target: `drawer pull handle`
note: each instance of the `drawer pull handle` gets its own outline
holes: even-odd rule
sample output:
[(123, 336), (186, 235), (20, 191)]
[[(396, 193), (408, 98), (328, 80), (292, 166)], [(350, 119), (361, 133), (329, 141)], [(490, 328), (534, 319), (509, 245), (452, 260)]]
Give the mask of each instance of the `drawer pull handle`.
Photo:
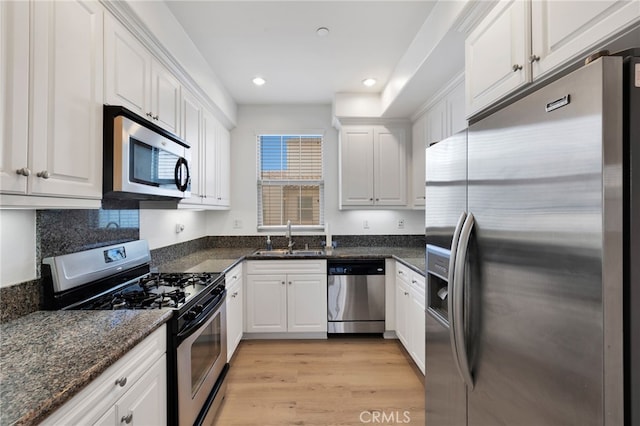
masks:
[(130, 424), (132, 420), (133, 416), (133, 413), (129, 413), (127, 416), (123, 416), (121, 419), (121, 422), (123, 422), (127, 424)]
[(115, 384), (121, 387), (123, 387), (125, 386), (127, 382), (127, 378), (125, 377), (124, 377), (117, 379), (115, 382)]

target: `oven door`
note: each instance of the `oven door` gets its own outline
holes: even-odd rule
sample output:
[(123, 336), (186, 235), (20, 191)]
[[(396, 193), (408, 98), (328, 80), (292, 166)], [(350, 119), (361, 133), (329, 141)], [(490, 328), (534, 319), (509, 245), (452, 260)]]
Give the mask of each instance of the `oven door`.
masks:
[[(209, 399), (215, 397), (219, 400), (223, 397), (224, 387), (215, 384), (226, 366), (226, 305), (224, 297), (213, 310), (194, 321), (195, 324), (178, 334), (178, 343), (176, 355), (177, 365), (176, 364), (178, 395), (178, 417), (180, 426), (192, 426), (203, 408), (212, 406)], [(214, 390), (223, 394), (217, 395), (211, 395)]]

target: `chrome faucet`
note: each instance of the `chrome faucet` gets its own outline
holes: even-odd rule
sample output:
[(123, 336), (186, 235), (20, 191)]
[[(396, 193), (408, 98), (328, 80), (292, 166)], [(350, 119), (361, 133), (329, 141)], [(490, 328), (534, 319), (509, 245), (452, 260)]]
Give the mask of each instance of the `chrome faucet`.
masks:
[(295, 242), (292, 241), (291, 222), (289, 219), (287, 222), (286, 238), (288, 239), (288, 244), (287, 248), (289, 253), (292, 253), (292, 248), (295, 243)]

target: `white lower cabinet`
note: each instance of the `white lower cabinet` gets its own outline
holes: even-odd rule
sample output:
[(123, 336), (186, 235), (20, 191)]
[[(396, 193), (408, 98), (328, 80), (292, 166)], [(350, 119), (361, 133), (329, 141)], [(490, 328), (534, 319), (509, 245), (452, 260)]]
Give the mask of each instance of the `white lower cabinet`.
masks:
[(271, 260), (247, 262), (245, 332), (250, 333), (327, 333), (327, 287), (326, 260), (315, 259), (313, 260)]
[(425, 371), (425, 281), (423, 276), (411, 270), (400, 262), (396, 262), (396, 334), (403, 345), (423, 374)]
[(135, 347), (44, 421), (41, 425), (117, 425), (126, 424), (162, 426), (166, 424), (166, 379), (166, 326), (163, 325)]
[(244, 314), (243, 303), (244, 294), (243, 287), (243, 269), (242, 262), (228, 272), (225, 277), (225, 284), (227, 291), (226, 303), (227, 315), (227, 362), (229, 362), (235, 351), (243, 336), (243, 318)]

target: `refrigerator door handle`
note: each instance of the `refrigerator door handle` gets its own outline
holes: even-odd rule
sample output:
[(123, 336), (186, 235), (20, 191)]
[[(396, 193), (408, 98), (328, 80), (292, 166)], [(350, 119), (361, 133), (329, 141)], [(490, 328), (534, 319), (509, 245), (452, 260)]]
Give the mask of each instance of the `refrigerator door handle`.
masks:
[(457, 353), (454, 357), (460, 375), (470, 390), (473, 390), (474, 386), (467, 355), (466, 340), (464, 325), (464, 317), (463, 313), (464, 305), (464, 282), (468, 245), (475, 222), (474, 217), (472, 213), (468, 213), (461, 231), (456, 256), (456, 262), (454, 275), (453, 298), (453, 315), (454, 319), (452, 327), (456, 344)]
[(451, 245), (448, 273), (448, 297), (447, 301), (449, 325), (449, 334), (452, 353), (457, 366), (459, 362), (457, 359), (458, 347), (454, 330), (455, 329), (454, 322), (455, 318), (454, 311), (455, 306), (454, 305), (453, 297), (455, 293), (454, 288), (455, 275), (456, 255), (461, 232), (466, 218), (467, 218), (467, 213), (463, 211), (460, 215), (454, 233)]

